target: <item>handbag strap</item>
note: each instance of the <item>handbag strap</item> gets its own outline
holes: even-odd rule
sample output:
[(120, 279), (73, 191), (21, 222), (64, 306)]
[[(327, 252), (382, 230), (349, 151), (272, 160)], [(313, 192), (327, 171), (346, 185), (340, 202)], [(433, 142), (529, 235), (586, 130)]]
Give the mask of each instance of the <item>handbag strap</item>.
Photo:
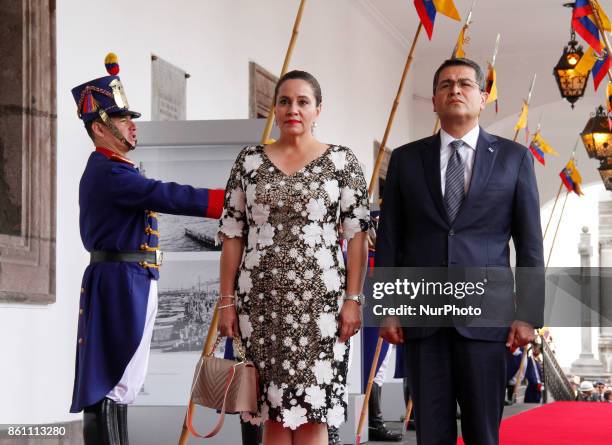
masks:
[[(238, 359), (242, 362), (246, 362), (246, 352), (239, 335), (232, 338), (233, 353), (234, 357)], [(224, 337), (218, 336), (215, 341), (214, 345), (210, 351), (206, 356), (213, 356), (213, 355), (220, 343)]]
[(190, 401), (188, 408), (186, 422), (188, 430), (195, 436), (201, 438), (209, 438), (215, 436), (221, 429), (224, 423), (226, 399), (232, 382), (236, 373), (236, 366), (241, 363), (232, 366), (228, 373), (224, 390), (224, 396), (219, 418), (216, 424), (210, 432), (204, 436), (197, 431), (193, 425), (192, 421), (194, 404)]

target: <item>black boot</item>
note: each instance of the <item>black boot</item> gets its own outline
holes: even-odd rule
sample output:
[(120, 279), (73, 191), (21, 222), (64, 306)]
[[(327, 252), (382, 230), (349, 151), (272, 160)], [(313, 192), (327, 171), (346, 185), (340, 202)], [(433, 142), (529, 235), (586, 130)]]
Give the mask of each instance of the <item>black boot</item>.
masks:
[(83, 432), (85, 445), (120, 445), (117, 421), (117, 411), (115, 402), (106, 398), (96, 404), (85, 408), (84, 413), (84, 423)]
[(339, 431), (337, 427), (333, 427), (328, 425), (328, 444), (331, 445), (341, 445), (339, 434)]
[(119, 437), (119, 441), (120, 445), (129, 445), (128, 424), (128, 404), (116, 404), (117, 413), (118, 433)]
[(402, 440), (402, 435), (398, 433), (395, 433), (387, 429), (383, 421), (381, 406), (381, 393), (382, 389), (378, 384), (374, 383), (371, 391), (368, 408), (369, 422), (369, 440), (374, 441), (389, 441), (398, 442)]
[(99, 429), (99, 423), (98, 421), (99, 413), (90, 409), (94, 406), (85, 408), (83, 419), (83, 436), (85, 445), (104, 445), (100, 436)]
[(241, 420), (240, 422), (241, 426), (242, 445), (259, 445), (260, 441), (260, 426), (254, 425), (249, 422), (245, 422)]

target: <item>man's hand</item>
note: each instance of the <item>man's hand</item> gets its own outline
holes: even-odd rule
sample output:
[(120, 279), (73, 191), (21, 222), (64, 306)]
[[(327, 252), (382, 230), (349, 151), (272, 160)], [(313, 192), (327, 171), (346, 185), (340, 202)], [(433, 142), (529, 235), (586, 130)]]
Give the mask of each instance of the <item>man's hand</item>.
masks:
[(388, 316), (384, 318), (379, 331), (379, 334), (383, 339), (392, 344), (400, 344), (404, 342), (403, 334), (403, 330), (400, 324), (399, 319), (395, 316)]
[(506, 343), (506, 347), (512, 348), (521, 347), (535, 340), (535, 331), (534, 327), (530, 324), (526, 322), (515, 320), (512, 324), (507, 339)]

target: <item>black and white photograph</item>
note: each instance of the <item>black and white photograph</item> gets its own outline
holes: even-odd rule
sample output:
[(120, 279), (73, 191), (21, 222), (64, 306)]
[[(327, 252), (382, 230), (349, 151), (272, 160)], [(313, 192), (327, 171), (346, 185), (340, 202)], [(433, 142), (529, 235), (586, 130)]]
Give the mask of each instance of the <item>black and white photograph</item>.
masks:
[(172, 253), (167, 256), (162, 267), (163, 271), (158, 284), (158, 312), (152, 337), (149, 370), (144, 386), (138, 396), (137, 403), (144, 405), (177, 405), (184, 404), (188, 398), (195, 366), (201, 354), (213, 314), (214, 306), (219, 294), (219, 262), (217, 253)]
[[(168, 148), (146, 149), (139, 159), (138, 166), (141, 173), (145, 176), (165, 181), (172, 181), (182, 184), (215, 189), (220, 189), (224, 188), (239, 147), (227, 147), (219, 148), (213, 157), (211, 152), (212, 148), (204, 147), (198, 149), (192, 148)], [(218, 226), (218, 220), (196, 217), (164, 214), (159, 213), (158, 224), (160, 232), (160, 240), (159, 247), (166, 252), (181, 252), (220, 251), (221, 246), (215, 244), (215, 236)]]
[(214, 306), (219, 294), (219, 267), (217, 259), (188, 259), (190, 260), (166, 261), (163, 265), (163, 274), (160, 278), (158, 286), (158, 313), (155, 324), (151, 347), (152, 352), (166, 353), (192, 351), (200, 352), (212, 317)]

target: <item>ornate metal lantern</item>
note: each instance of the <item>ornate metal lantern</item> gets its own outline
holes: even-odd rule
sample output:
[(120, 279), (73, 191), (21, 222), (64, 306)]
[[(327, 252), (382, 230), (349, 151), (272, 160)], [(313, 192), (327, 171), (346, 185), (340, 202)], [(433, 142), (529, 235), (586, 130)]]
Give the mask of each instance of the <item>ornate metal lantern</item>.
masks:
[(573, 108), (576, 101), (584, 95), (585, 89), (588, 82), (589, 72), (585, 75), (579, 73), (574, 69), (583, 56), (583, 50), (576, 40), (574, 31), (572, 29), (571, 39), (564, 48), (563, 53), (553, 71), (561, 96), (569, 102)]
[(594, 114), (592, 114), (581, 134), (582, 140), (589, 157), (599, 159), (601, 162), (599, 169), (600, 175), (607, 190), (612, 190), (612, 135), (611, 124), (607, 113), (602, 106), (599, 106)]

